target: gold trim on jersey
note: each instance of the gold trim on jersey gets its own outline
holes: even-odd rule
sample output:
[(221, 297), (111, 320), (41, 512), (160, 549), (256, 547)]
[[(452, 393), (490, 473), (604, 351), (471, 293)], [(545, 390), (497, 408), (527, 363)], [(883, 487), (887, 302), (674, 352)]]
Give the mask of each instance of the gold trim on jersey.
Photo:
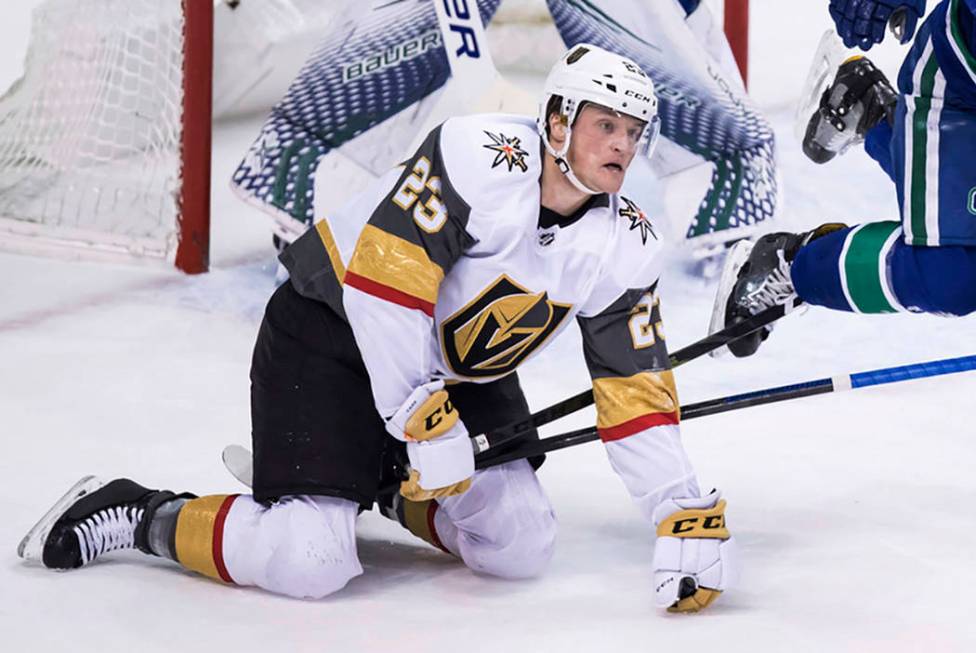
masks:
[(367, 223), (361, 233), (348, 267), (349, 272), (366, 278), (387, 287), (434, 304), (437, 298), (439, 288), (444, 276), (443, 269), (429, 258), (424, 248)]
[(330, 228), (326, 220), (321, 220), (314, 226), (327, 253), (329, 259), (335, 273), (337, 280), (341, 283), (345, 275), (345, 267), (341, 258), (338, 246)]
[(613, 377), (597, 378), (593, 380), (593, 388), (598, 416), (597, 425), (599, 429), (608, 429), (652, 413), (678, 413), (679, 408), (672, 370), (657, 372), (642, 372), (629, 377)]
[[(492, 318), (497, 322), (497, 329), (492, 333), (491, 338), (485, 347), (489, 349), (502, 344), (518, 334), (533, 334), (541, 329), (537, 326), (519, 326), (519, 321), (541, 302), (545, 302), (544, 293), (513, 295), (496, 300), (473, 320), (455, 332), (454, 337), (461, 360), (465, 360), (473, 347), (477, 336), (483, 330), (486, 321)], [(548, 312), (546, 322), (551, 318), (552, 310), (547, 306)]]

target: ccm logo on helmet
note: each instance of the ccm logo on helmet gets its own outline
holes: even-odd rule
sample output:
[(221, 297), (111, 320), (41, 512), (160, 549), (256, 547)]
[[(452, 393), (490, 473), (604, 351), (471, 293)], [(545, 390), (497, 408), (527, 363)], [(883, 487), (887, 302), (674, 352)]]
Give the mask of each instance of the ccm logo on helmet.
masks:
[(624, 60), (623, 64), (626, 70), (631, 73), (636, 74), (642, 77), (647, 77), (643, 70), (639, 67), (629, 62), (625, 61)]
[[(462, 41), (456, 52), (456, 56), (464, 55), (473, 58), (480, 58), (480, 51), (474, 28), (465, 23), (471, 23), (472, 17), (468, 0), (442, 0), (444, 11), (450, 20), (449, 28), (452, 33), (457, 33)], [(480, 16), (474, 16), (474, 20), (480, 20)], [(445, 37), (445, 47), (448, 41)]]
[(625, 96), (634, 98), (636, 100), (643, 102), (649, 103), (653, 102), (653, 98), (641, 93), (628, 89), (623, 92)]

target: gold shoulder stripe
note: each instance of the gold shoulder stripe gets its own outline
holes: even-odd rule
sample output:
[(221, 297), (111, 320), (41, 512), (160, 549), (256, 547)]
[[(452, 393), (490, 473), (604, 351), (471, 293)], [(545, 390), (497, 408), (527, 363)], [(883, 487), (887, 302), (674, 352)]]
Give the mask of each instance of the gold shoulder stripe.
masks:
[(442, 268), (431, 260), (423, 248), (371, 225), (366, 225), (361, 233), (348, 267), (349, 272), (384, 286), (432, 304), (436, 303), (439, 288), (444, 276)]
[(592, 381), (598, 417), (597, 424), (598, 429), (610, 429), (643, 416), (656, 413), (674, 413), (676, 418), (679, 408), (672, 370), (657, 372), (642, 372), (629, 377), (615, 377), (597, 378)]
[(315, 224), (315, 228), (327, 253), (338, 281), (341, 283), (345, 275), (345, 268), (338, 247), (327, 221), (324, 219)]

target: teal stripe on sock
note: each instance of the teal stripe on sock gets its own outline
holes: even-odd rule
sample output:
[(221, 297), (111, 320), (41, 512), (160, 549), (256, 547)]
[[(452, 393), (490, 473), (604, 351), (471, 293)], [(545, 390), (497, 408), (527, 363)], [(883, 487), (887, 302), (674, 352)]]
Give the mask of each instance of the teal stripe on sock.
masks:
[(897, 222), (881, 222), (867, 225), (854, 234), (847, 250), (842, 267), (851, 301), (861, 313), (890, 313), (898, 311), (888, 300), (883, 290), (881, 275), (884, 269), (880, 258), (887, 253), (883, 252), (884, 245), (893, 232), (901, 226)]

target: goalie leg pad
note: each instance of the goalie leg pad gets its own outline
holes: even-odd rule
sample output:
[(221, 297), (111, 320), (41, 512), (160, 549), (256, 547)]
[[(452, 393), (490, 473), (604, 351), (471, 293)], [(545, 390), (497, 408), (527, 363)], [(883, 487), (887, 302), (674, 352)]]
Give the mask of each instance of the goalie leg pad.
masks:
[(542, 574), (554, 551), (557, 526), (553, 509), (530, 464), (524, 459), (476, 472), (471, 487), (465, 494), (439, 499), (440, 508), (434, 516), (434, 524), (441, 542), (452, 552), (459, 556), (474, 571), (505, 578), (527, 578)]

